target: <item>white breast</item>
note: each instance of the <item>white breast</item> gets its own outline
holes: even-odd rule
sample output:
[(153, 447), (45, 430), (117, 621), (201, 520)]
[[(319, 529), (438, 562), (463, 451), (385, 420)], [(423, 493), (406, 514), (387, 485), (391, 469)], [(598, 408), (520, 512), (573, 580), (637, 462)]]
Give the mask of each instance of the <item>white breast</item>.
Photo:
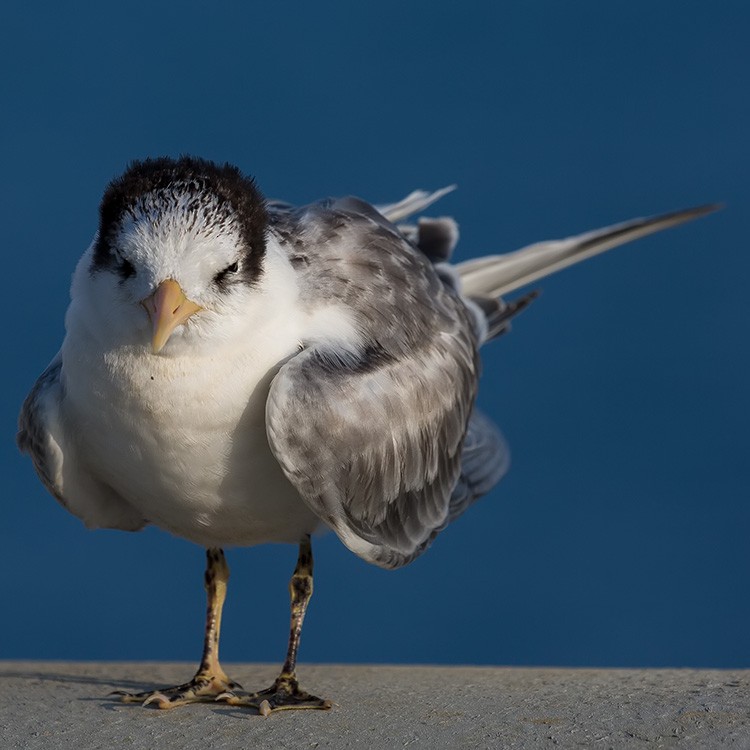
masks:
[[(115, 526), (123, 514), (116, 502), (125, 502), (145, 520), (175, 534), (206, 546), (249, 545), (272, 541), (296, 542), (319, 525), (319, 519), (308, 509), (280, 469), (269, 448), (265, 428), (265, 409), (268, 387), (280, 364), (297, 352), (304, 321), (293, 306), (276, 305), (264, 318), (264, 325), (247, 331), (245, 336), (191, 353), (170, 356), (168, 343), (163, 355), (153, 355), (142, 345), (119, 346), (108, 350), (95, 336), (88, 335), (74, 301), (68, 314), (68, 334), (62, 348), (65, 395), (60, 409), (66, 436), (66, 501), (90, 526)], [(101, 502), (102, 486), (112, 491), (106, 502)]]

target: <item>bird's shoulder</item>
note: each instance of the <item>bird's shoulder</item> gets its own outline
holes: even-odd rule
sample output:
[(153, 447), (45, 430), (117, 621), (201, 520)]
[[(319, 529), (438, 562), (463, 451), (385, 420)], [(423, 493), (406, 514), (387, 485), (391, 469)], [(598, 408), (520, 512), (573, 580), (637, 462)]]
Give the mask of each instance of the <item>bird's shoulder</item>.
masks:
[(327, 199), (299, 207), (274, 202), (269, 205), (269, 228), (297, 274), (303, 299), (315, 305), (334, 300), (357, 315), (359, 328), (381, 347), (411, 351), (435, 336), (445, 332), (461, 336), (473, 336), (473, 330), (465, 305), (456, 290), (427, 255), (371, 204), (359, 198), (351, 197)]

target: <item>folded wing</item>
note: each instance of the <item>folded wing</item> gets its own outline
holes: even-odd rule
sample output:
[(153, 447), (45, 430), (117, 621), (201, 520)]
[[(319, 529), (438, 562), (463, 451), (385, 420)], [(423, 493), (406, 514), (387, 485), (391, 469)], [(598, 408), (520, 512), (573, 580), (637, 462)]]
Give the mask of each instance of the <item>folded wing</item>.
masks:
[(430, 261), (370, 206), (351, 198), (308, 208), (295, 219), (299, 224), (289, 236), (305, 238), (305, 246), (292, 251), (316, 257), (308, 277), (302, 279), (302, 298), (314, 301), (315, 309), (340, 304), (339, 315), (349, 317), (357, 336), (304, 340), (304, 350), (281, 367), (270, 388), (266, 415), (267, 431), (272, 452), (307, 504), (332, 528), (352, 551), (369, 561), (388, 568), (403, 565), (422, 552), (450, 517), (453, 492), (461, 475), (462, 447), (476, 392), (478, 339), (472, 315), (456, 292), (441, 280)]

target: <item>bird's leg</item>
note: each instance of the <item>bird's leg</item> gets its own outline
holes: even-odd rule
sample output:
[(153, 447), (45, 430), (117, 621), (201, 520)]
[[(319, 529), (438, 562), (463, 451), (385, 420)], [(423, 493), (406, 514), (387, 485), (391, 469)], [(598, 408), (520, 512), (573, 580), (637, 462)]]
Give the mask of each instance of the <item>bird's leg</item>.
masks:
[(136, 693), (116, 692), (123, 702), (155, 703), (161, 709), (171, 708), (189, 703), (213, 701), (220, 695), (239, 686), (227, 676), (219, 662), (219, 643), (223, 605), (225, 600), (229, 570), (223, 551), (218, 548), (207, 549), (207, 565), (205, 573), (205, 586), (207, 594), (207, 612), (203, 655), (197, 672), (191, 681), (177, 686)]
[(300, 544), (298, 561), (290, 582), (291, 610), (291, 624), (287, 656), (279, 676), (270, 688), (247, 696), (226, 695), (224, 700), (231, 705), (254, 706), (264, 717), (276, 710), (291, 709), (329, 709), (332, 705), (330, 701), (322, 699), (300, 690), (296, 674), (296, 663), (302, 627), (307, 607), (313, 591), (313, 560), (310, 538), (308, 534)]

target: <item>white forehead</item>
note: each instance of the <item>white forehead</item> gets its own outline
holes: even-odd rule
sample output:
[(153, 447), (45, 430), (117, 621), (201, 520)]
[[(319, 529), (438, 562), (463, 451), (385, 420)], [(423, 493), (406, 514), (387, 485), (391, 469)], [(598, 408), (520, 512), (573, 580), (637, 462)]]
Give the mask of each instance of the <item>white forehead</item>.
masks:
[(168, 277), (195, 283), (214, 275), (217, 269), (233, 262), (242, 241), (239, 224), (235, 212), (225, 203), (220, 205), (218, 197), (209, 193), (191, 191), (187, 185), (183, 190), (178, 185), (169, 189), (146, 193), (125, 211), (112, 238), (113, 244), (117, 251), (134, 265), (138, 272), (144, 272), (156, 282)]

